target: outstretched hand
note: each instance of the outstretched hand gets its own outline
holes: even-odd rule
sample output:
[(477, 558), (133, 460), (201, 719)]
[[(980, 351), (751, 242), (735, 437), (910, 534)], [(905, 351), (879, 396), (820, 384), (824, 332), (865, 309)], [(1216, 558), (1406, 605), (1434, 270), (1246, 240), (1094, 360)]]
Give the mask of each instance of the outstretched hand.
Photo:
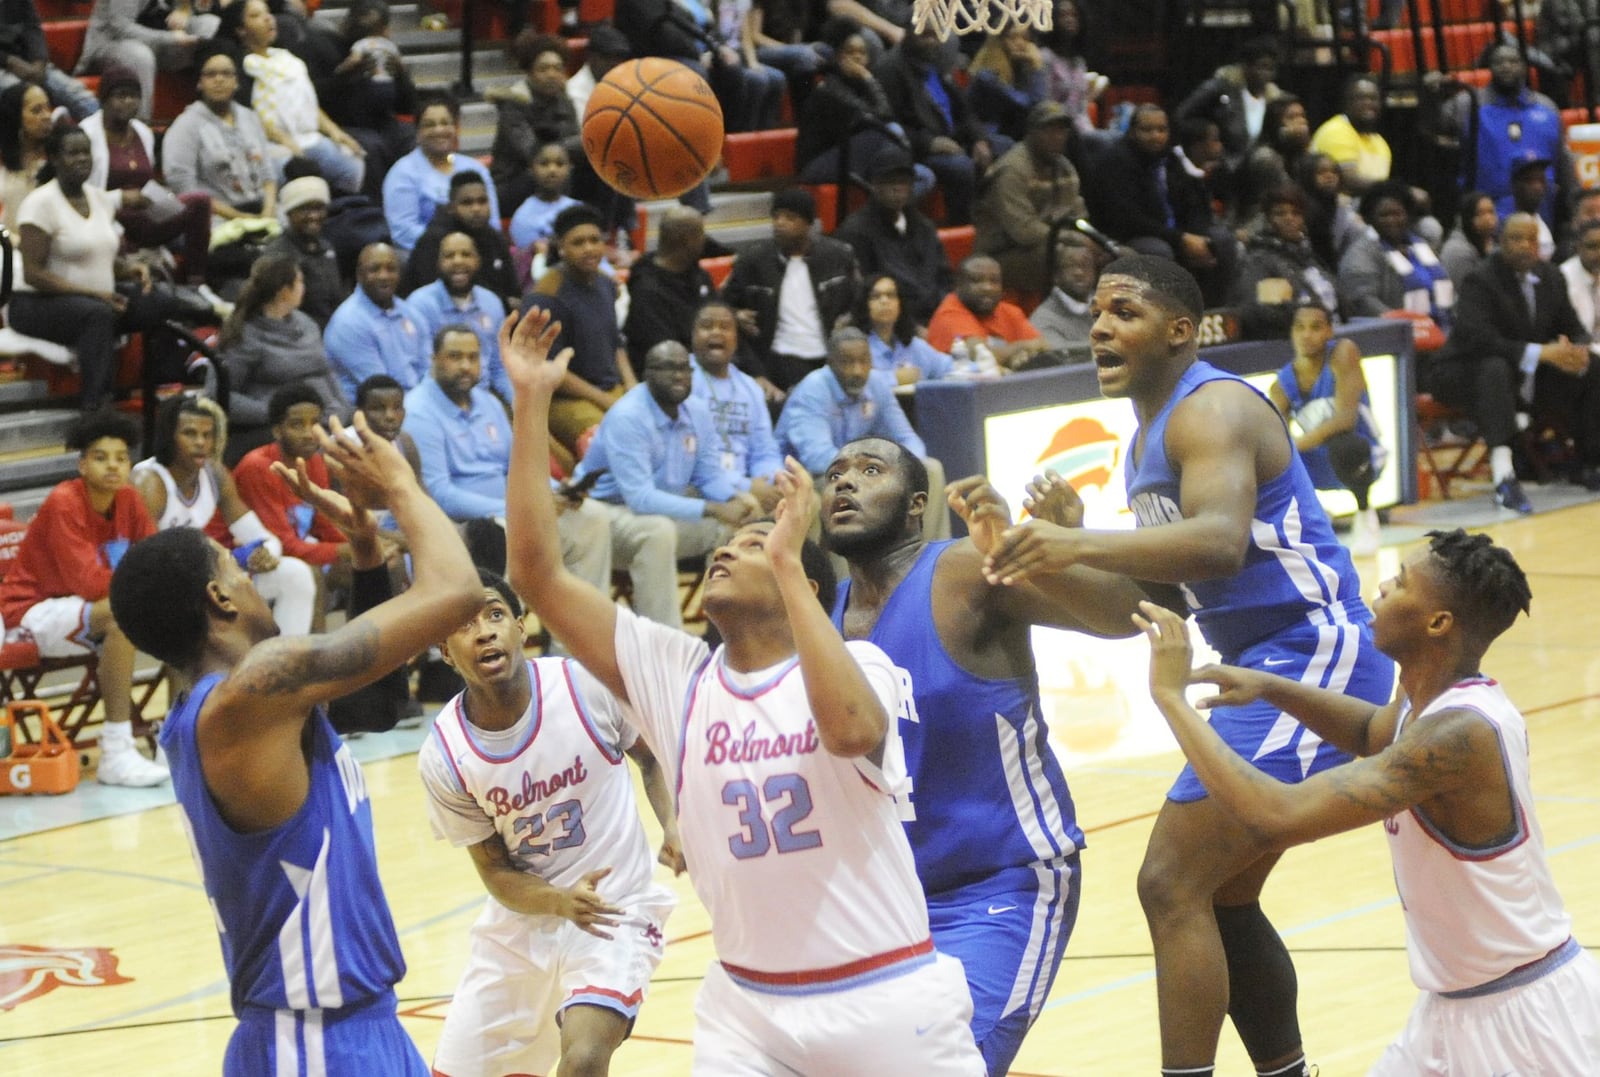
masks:
[(1191, 684), (1216, 684), (1218, 691), (1213, 695), (1197, 700), (1195, 706), (1202, 710), (1226, 706), (1242, 706), (1262, 698), (1273, 675), (1254, 670), (1214, 663), (1195, 669), (1189, 679)]
[(1182, 696), (1190, 682), (1193, 657), (1186, 621), (1175, 614), (1154, 602), (1142, 601), (1139, 606), (1141, 612), (1132, 615), (1133, 622), (1145, 635), (1151, 644), (1150, 689), (1153, 697)]
[(965, 478), (949, 483), (945, 489), (947, 504), (965, 523), (973, 543), (981, 553), (988, 555), (996, 549), (1004, 532), (1012, 523), (1009, 505), (983, 475)]
[(1030, 519), (1008, 528), (1000, 535), (996, 545), (985, 558), (983, 573), (990, 584), (1012, 585), (1033, 577), (1041, 577), (1064, 571), (1077, 562), (1076, 552), (1081, 532), (1037, 519)]
[(502, 364), (514, 389), (548, 397), (552, 395), (565, 377), (573, 349), (564, 349), (552, 359), (549, 354), (562, 329), (562, 324), (554, 319), (548, 310), (535, 309), (524, 313), (514, 311), (507, 316), (499, 331), (499, 347)]
[(597, 884), (612, 872), (612, 868), (605, 868), (584, 874), (580, 881), (565, 891), (566, 902), (562, 915), (587, 933), (609, 941), (614, 936), (605, 929), (617, 927), (624, 910), (607, 902), (598, 893)]
[(356, 412), (353, 426), (346, 428), (337, 417), (330, 417), (328, 431), (319, 426), (315, 432), (331, 474), (338, 476), (343, 492), (319, 486), (309, 475), (304, 458), (295, 458), (292, 469), (283, 461), (274, 462), (271, 469), (301, 498), (353, 540), (377, 536), (377, 521), (368, 507), (384, 505), (392, 488), (416, 480), (404, 458), (392, 443), (371, 431), (362, 412)]
[(795, 457), (786, 455), (784, 468), (775, 474), (774, 478), (780, 497), (775, 513), (776, 522), (767, 538), (766, 547), (770, 558), (774, 554), (790, 556), (798, 564), (803, 546), (818, 508), (817, 497), (811, 475)]
[(1085, 509), (1079, 493), (1066, 478), (1055, 472), (1037, 475), (1027, 485), (1023, 507), (1029, 515), (1065, 528), (1079, 528), (1083, 524)]

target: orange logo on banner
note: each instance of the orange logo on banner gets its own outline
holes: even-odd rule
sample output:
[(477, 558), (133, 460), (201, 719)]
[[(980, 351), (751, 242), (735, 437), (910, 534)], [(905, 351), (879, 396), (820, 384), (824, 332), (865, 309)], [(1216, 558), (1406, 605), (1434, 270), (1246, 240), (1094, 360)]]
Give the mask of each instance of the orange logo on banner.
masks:
[(131, 982), (131, 978), (117, 974), (118, 959), (109, 949), (94, 947), (59, 948), (0, 943), (0, 1012), (7, 1011), (62, 986), (99, 987)]
[(1108, 486), (1116, 472), (1120, 449), (1120, 440), (1096, 419), (1079, 417), (1071, 420), (1054, 434), (1049, 444), (1036, 460), (1047, 469), (1066, 478), (1080, 494), (1087, 488)]

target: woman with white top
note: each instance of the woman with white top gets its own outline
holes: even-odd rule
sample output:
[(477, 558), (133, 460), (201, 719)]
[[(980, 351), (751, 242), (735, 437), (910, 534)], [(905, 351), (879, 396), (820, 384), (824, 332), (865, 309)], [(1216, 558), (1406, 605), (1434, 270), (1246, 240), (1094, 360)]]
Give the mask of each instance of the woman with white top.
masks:
[[(46, 143), (48, 161), (41, 185), (22, 202), (18, 215), (23, 274), (10, 305), (9, 322), (18, 332), (68, 346), (76, 353), (82, 380), (81, 407), (89, 412), (111, 401), (115, 339), (119, 332), (153, 328), (161, 323), (164, 305), (150, 297), (151, 282), (148, 267), (119, 258), (121, 235), (116, 222), (116, 200), (105, 190), (88, 182), (93, 164), (88, 136), (75, 127), (53, 130)], [(130, 282), (132, 286), (118, 292), (118, 281)]]

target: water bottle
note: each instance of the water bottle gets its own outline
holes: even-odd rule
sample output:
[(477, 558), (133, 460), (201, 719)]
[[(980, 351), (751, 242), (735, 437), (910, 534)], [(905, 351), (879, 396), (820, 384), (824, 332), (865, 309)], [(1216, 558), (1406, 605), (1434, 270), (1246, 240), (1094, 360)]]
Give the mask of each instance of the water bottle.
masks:
[(953, 362), (953, 372), (957, 374), (971, 374), (973, 370), (973, 365), (965, 339), (957, 337), (952, 344), (950, 350), (950, 355)]
[(973, 348), (973, 360), (979, 373), (986, 376), (998, 376), (1001, 372), (999, 365), (993, 353), (985, 343), (980, 342)]

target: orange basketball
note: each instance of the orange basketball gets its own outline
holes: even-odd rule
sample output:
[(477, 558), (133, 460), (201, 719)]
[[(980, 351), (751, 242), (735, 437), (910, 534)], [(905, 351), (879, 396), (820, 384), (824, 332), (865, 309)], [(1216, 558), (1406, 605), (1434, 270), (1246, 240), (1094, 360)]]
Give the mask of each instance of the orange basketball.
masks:
[(601, 179), (623, 193), (642, 200), (676, 197), (703, 181), (720, 159), (724, 135), (722, 109), (704, 78), (678, 61), (655, 57), (625, 62), (612, 69), (595, 87), (583, 116), (582, 137), (585, 153)]

